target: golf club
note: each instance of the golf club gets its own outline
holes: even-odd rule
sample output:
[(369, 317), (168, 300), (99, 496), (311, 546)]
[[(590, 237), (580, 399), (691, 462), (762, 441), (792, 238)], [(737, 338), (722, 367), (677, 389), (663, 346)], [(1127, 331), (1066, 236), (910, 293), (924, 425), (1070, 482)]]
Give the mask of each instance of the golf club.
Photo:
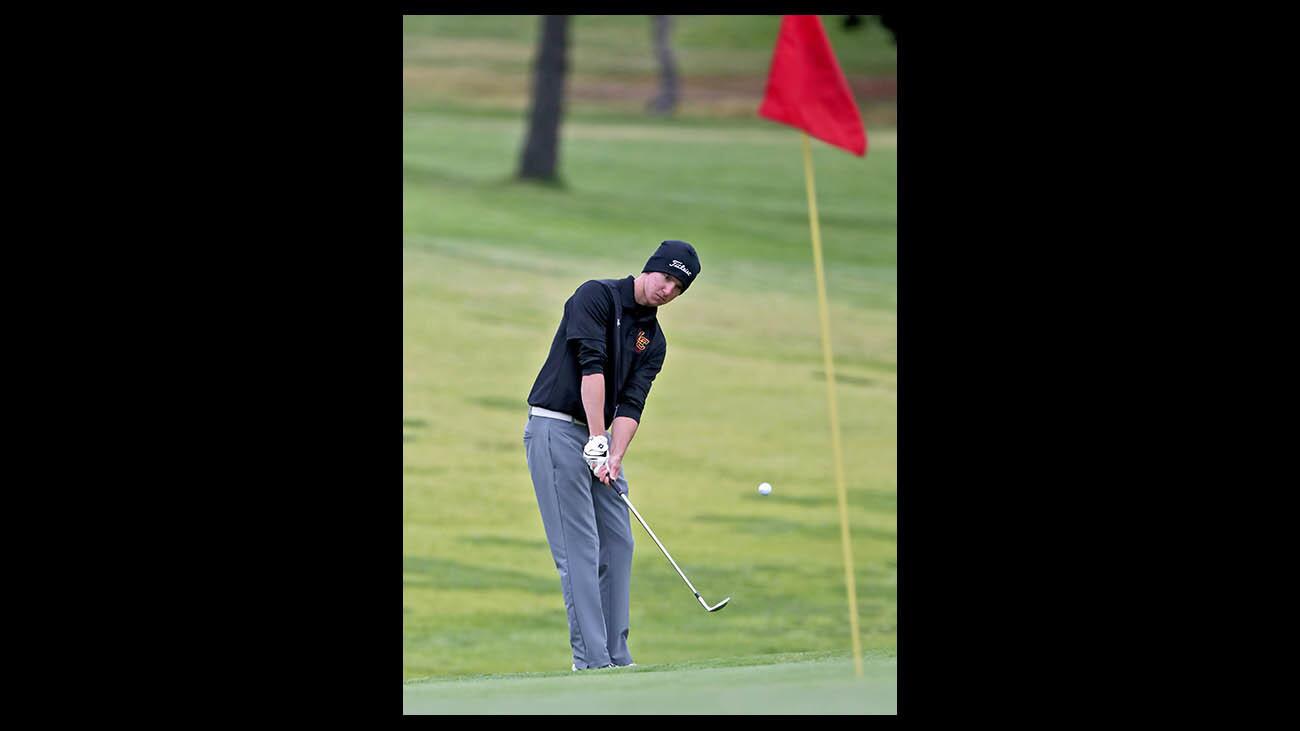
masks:
[[(725, 598), (715, 606), (710, 607), (695, 588), (639, 513), (623, 493), (618, 493), (640, 523), (691, 590), (695, 597), (708, 612), (714, 612), (720, 610), (730, 601), (730, 597)], [(617, 491), (612, 484), (609, 486)]]

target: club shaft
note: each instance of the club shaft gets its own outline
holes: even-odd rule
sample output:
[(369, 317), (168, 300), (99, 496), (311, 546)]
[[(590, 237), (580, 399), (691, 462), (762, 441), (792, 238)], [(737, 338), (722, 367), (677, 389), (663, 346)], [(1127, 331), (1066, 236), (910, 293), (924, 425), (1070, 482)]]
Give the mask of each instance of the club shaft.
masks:
[(700, 596), (698, 592), (651, 529), (646, 522), (624, 494), (620, 493), (620, 496), (640, 523), (691, 590), (699, 601), (707, 607), (704, 601)]

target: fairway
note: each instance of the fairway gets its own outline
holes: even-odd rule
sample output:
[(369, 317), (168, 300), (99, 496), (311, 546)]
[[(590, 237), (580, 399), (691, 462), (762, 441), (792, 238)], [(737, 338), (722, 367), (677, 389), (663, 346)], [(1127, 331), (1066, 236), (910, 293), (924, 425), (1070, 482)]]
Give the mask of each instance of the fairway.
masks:
[(581, 673), (545, 673), (431, 682), (409, 682), (404, 685), (403, 711), (407, 714), (895, 714), (897, 709), (896, 660), (890, 657), (865, 657), (863, 678), (855, 678), (852, 660), (842, 657), (748, 666), (670, 668), (642, 667)]

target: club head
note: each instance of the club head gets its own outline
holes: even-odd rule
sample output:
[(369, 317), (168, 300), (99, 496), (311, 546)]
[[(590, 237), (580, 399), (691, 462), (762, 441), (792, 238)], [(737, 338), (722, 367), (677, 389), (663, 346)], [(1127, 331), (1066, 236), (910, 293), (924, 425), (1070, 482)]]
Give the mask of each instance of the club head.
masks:
[(730, 597), (726, 597), (720, 602), (716, 605), (712, 607), (706, 607), (707, 611), (712, 612), (718, 611), (724, 607), (730, 601)]

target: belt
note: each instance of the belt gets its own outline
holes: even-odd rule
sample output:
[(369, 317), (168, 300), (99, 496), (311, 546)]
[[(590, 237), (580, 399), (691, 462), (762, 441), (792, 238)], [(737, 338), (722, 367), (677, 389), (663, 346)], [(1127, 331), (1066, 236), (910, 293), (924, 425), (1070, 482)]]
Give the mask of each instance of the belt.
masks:
[(529, 413), (531, 415), (555, 419), (586, 426), (586, 423), (566, 413), (551, 410), (536, 406), (530, 406)]

